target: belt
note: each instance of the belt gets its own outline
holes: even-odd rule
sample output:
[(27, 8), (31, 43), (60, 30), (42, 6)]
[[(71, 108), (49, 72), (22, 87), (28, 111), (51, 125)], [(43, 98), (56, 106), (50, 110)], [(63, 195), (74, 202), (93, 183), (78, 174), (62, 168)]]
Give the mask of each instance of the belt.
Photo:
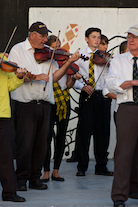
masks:
[[(94, 90), (93, 94), (89, 97), (93, 98), (91, 97), (95, 96), (99, 97), (97, 96), (102, 96), (103, 98), (102, 91), (103, 90)], [(81, 91), (82, 97), (87, 98), (88, 98), (88, 95), (85, 91)]]
[(102, 91), (103, 90), (94, 90), (94, 92), (92, 93), (99, 94), (100, 93), (101, 95)]
[(131, 105), (138, 105), (138, 103), (132, 102), (124, 102), (126, 103), (122, 103), (120, 104)]
[(28, 103), (39, 104), (46, 104), (47, 102), (48, 101), (40, 100), (33, 100)]

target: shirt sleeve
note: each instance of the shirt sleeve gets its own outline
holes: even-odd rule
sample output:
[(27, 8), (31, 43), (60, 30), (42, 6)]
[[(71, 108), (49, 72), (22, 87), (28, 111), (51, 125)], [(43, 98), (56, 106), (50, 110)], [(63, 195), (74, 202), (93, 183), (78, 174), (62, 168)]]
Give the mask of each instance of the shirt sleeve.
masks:
[(19, 55), (18, 55), (17, 51), (15, 51), (14, 47), (15, 49), (15, 45), (11, 50), (8, 57), (8, 60), (14, 62), (18, 65), (19, 63)]
[(107, 98), (108, 98), (107, 94), (110, 93), (110, 92), (106, 86), (105, 86), (102, 91), (104, 97)]
[(122, 93), (126, 94), (126, 91), (128, 91), (123, 89), (119, 86), (125, 81), (125, 79), (121, 79), (119, 75), (119, 61), (117, 61), (117, 58), (115, 58), (111, 61), (109, 69), (109, 72), (106, 79), (106, 83), (109, 91), (113, 92), (114, 93)]
[(17, 88), (23, 84), (24, 80), (24, 78), (22, 79), (18, 79), (16, 75), (15, 75), (12, 77), (8, 78), (8, 90), (11, 91), (15, 90)]
[(80, 89), (81, 91), (84, 86), (84, 84), (77, 80), (76, 79), (74, 86), (73, 84), (73, 88)]
[(57, 61), (53, 60), (52, 64), (53, 72), (53, 73), (59, 69), (59, 65), (58, 65)]

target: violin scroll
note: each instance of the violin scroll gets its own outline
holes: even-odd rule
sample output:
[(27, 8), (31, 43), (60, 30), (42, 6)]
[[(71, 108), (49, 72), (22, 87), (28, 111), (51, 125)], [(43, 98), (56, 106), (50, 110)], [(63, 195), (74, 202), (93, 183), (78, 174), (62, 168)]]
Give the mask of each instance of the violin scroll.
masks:
[(86, 58), (84, 54), (83, 56), (82, 53), (80, 58), (84, 60), (85, 61), (89, 60), (89, 57), (86, 56)]

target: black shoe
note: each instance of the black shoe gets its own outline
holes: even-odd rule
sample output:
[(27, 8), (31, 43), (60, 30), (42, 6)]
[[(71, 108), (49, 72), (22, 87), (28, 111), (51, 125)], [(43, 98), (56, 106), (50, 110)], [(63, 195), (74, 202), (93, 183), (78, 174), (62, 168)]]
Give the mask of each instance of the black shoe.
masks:
[(18, 180), (17, 183), (17, 191), (27, 191), (26, 181), (24, 180)]
[(64, 178), (60, 177), (54, 177), (52, 173), (51, 179), (57, 181), (64, 181)]
[(18, 202), (25, 202), (26, 201), (25, 198), (21, 197), (16, 194), (14, 195), (8, 196), (7, 198), (3, 198), (3, 201), (7, 201)]
[(113, 172), (108, 170), (107, 168), (105, 171), (95, 171), (95, 175), (100, 175), (109, 176), (113, 176), (115, 174)]
[(134, 199), (138, 199), (138, 193), (134, 192), (135, 193), (129, 193), (128, 197)]
[(74, 155), (76, 154), (72, 155), (73, 156), (65, 161), (67, 162), (78, 162), (78, 159), (76, 155)]
[(45, 179), (40, 179), (41, 182), (49, 182), (49, 178)]
[(112, 207), (125, 207), (125, 204), (123, 200), (118, 200), (114, 202), (114, 206)]
[(85, 176), (85, 172), (81, 171), (78, 171), (76, 174), (76, 176)]
[(47, 185), (42, 183), (40, 180), (37, 180), (33, 182), (29, 182), (29, 188), (32, 189), (43, 190), (48, 188), (48, 186)]

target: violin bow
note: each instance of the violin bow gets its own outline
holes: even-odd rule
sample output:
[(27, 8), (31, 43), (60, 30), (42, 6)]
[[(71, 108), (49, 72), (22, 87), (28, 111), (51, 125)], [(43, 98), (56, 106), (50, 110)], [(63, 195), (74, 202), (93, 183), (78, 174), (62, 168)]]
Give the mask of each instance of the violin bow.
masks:
[[(49, 75), (52, 63), (54, 56), (57, 44), (58, 38), (59, 40), (60, 31), (59, 29), (58, 35), (56, 39), (55, 47), (54, 48), (52, 54), (49, 68), (48, 72), (48, 76)], [(45, 91), (47, 83), (46, 81), (45, 84), (43, 91)]]
[(15, 27), (8, 42), (6, 47), (3, 53), (3, 55), (0, 61), (0, 65), (1, 64), (5, 54), (10, 43), (14, 35), (17, 28), (17, 26), (15, 26)]
[[(93, 88), (93, 92), (95, 90), (97, 82), (98, 82), (103, 72), (107, 66), (113, 56), (114, 52), (113, 54), (114, 50), (112, 50), (112, 52), (108, 60), (102, 70), (96, 82), (95, 83), (94, 87)], [(90, 95), (85, 99), (85, 101), (89, 101), (87, 100), (92, 96)]]

